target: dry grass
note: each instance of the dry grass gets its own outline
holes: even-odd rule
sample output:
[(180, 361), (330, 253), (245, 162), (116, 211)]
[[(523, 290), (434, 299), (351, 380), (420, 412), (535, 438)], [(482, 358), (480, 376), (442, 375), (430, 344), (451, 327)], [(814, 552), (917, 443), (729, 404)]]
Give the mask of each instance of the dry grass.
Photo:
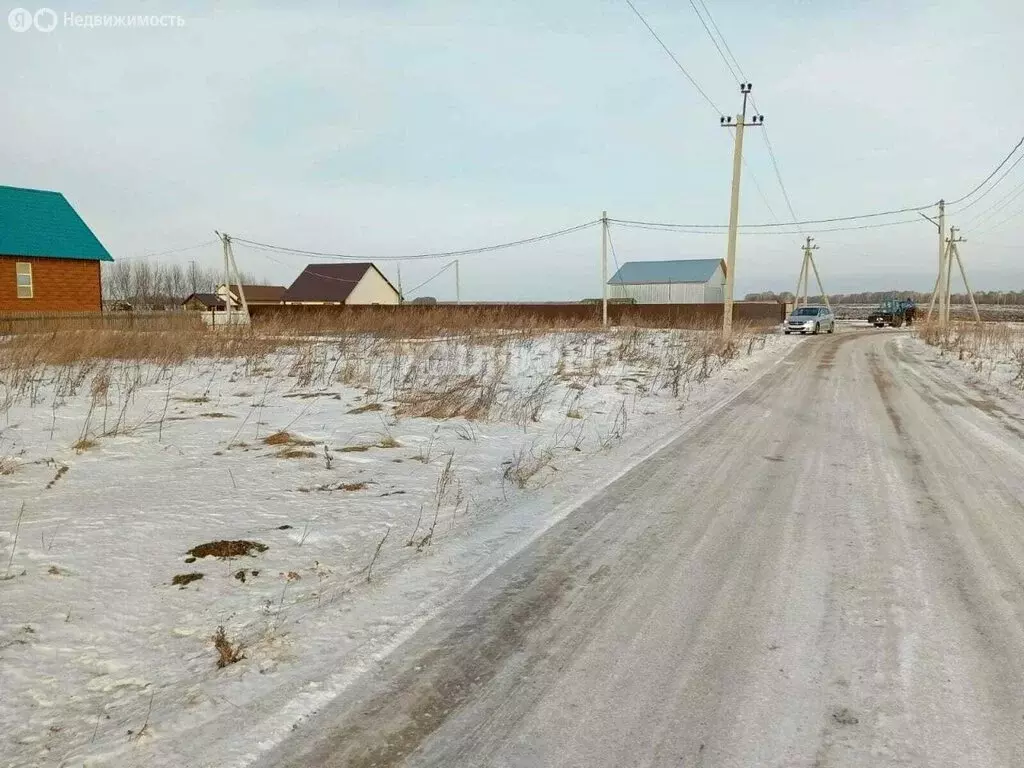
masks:
[(311, 451), (298, 448), (287, 448), (274, 454), (275, 458), (290, 459), (304, 459), (317, 458), (317, 454)]
[(969, 321), (954, 321), (945, 329), (940, 329), (936, 323), (923, 323), (917, 329), (917, 335), (925, 342), (937, 348), (944, 354), (966, 363), (977, 373), (992, 375), (999, 364), (1011, 365), (1014, 374), (1012, 382), (1017, 388), (1024, 389), (1024, 328), (1003, 323), (980, 323)]
[(227, 638), (225, 629), (220, 625), (211, 639), (218, 654), (217, 665), (219, 669), (236, 663), (246, 658), (240, 643), (233, 643)]
[(75, 442), (71, 447), (78, 453), (82, 453), (98, 446), (98, 442), (92, 439), (82, 438)]
[(286, 431), (278, 431), (264, 438), (262, 442), (267, 445), (272, 446), (280, 446), (284, 445), (291, 446), (311, 446), (316, 445), (316, 441), (300, 438)]
[(347, 414), (356, 415), (368, 412), (378, 412), (383, 410), (383, 405), (379, 403), (374, 402), (349, 410)]

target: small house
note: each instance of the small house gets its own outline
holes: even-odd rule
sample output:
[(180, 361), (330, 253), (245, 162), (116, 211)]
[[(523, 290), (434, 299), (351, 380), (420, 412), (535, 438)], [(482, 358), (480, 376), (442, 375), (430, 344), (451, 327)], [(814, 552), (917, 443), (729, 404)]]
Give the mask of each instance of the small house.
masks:
[(224, 301), (217, 294), (211, 293), (193, 293), (182, 302), (182, 307), (188, 311), (225, 311), (226, 306)]
[(638, 304), (694, 304), (723, 302), (726, 277), (726, 265), (723, 259), (694, 259), (690, 260), (641, 261), (624, 263), (609, 281), (609, 299), (614, 300), (630, 300)]
[(284, 293), (283, 302), (289, 305), (396, 305), (401, 303), (401, 294), (373, 263), (330, 263), (330, 264), (309, 264)]
[[(250, 285), (242, 284), (242, 289), (247, 304), (253, 306), (278, 305), (283, 303), (283, 297), (287, 289), (283, 286), (257, 285)], [(223, 302), (227, 296), (230, 296), (233, 309), (241, 309), (241, 300), (239, 294), (239, 286), (220, 284), (216, 290), (216, 294)]]
[(5, 186), (0, 186), (0, 312), (100, 312), (102, 308), (101, 263), (113, 261), (112, 257), (62, 194), (58, 192)]

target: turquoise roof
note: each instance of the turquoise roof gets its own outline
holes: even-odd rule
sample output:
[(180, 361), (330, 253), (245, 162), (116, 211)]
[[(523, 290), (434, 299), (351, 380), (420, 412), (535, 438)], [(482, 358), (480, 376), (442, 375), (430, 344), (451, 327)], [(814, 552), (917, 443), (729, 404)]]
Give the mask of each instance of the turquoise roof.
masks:
[(719, 266), (725, 271), (723, 259), (696, 259), (694, 260), (644, 261), (628, 262), (622, 265), (609, 282), (609, 284), (651, 284), (674, 283), (703, 283), (709, 281)]
[(5, 186), (0, 186), (0, 255), (103, 261), (114, 261), (109, 253), (61, 193)]

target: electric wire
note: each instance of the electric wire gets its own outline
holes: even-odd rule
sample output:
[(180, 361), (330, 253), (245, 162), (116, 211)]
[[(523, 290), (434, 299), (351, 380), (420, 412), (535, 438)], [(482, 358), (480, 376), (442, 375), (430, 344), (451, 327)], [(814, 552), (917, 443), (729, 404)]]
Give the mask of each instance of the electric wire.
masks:
[(214, 240), (210, 240), (188, 246), (156, 252), (142, 254), (131, 256), (119, 257), (117, 261), (124, 261), (136, 259), (143, 259), (171, 255), (217, 244), (220, 241)]
[[(996, 189), (1002, 180), (1019, 164), (1024, 160), (1024, 153), (1022, 153), (1013, 164), (1008, 167), (1003, 173), (988, 189), (973, 200), (954, 212), (954, 215), (958, 215), (969, 209), (982, 200), (989, 194)], [(987, 209), (983, 210), (980, 214), (975, 214), (975, 218), (983, 216), (1000, 203), (998, 201)]]
[(434, 280), (457, 263), (453, 261), (444, 266), (437, 272), (429, 278), (403, 293), (406, 295), (410, 295)]
[(640, 11), (639, 11), (631, 0), (624, 0), (658, 43), (692, 85), (710, 106), (721, 116), (722, 111), (706, 93), (659, 36)]
[(1024, 137), (1023, 135), (1014, 147), (1003, 160), (986, 178), (968, 193), (957, 199), (946, 203), (947, 206), (954, 206), (973, 196), (977, 192), (986, 185), (1024, 144)]
[(715, 22), (714, 19), (703, 0), (697, 0), (715, 31), (719, 37), (741, 77), (741, 82), (746, 82), (747, 78), (742, 68), (733, 53), (727, 41)]
[[(726, 56), (718, 42), (698, 8), (694, 0), (690, 0), (690, 4), (720, 56), (735, 79), (740, 82), (740, 75), (730, 62)], [(706, 5), (705, 12), (707, 12)]]
[[(698, 0), (707, 18), (706, 22), (696, 4), (694, 0), (690, 0), (690, 4), (719, 55), (734, 78), (739, 83), (745, 83), (747, 79), (720, 29), (703, 0)], [(761, 125), (761, 133), (767, 149), (772, 166), (786, 205), (793, 222), (798, 220), (792, 201), (782, 177), (780, 166), (766, 127)], [(761, 113), (751, 92), (751, 102), (757, 114)], [(710, 29), (707, 22), (711, 23), (722, 45)], [(728, 57), (722, 49), (723, 44), (728, 52)], [(735, 64), (731, 63), (730, 56)]]
[(549, 240), (583, 230), (601, 223), (600, 218), (591, 221), (560, 230), (517, 240), (470, 249), (422, 253), (399, 256), (385, 256), (371, 257), (340, 253), (309, 250), (275, 245), (240, 237), (232, 237), (232, 242), (242, 244), (260, 250), (292, 255), (296, 255), (342, 261), (410, 261), (457, 257), (486, 253)]
[(1012, 202), (1017, 199), (1024, 190), (1024, 181), (1021, 181), (1006, 194), (991, 206), (973, 217), (962, 225), (965, 230), (980, 226), (984, 223), (1003, 210)]
[[(978, 229), (973, 231), (979, 234), (991, 231), (1000, 227), (1020, 214), (1024, 209), (1020, 209), (994, 224), (989, 223), (993, 217), (991, 214), (978, 222)], [(1006, 199), (1005, 203), (996, 210), (991, 213), (994, 214), (1003, 210), (1011, 203), (1021, 196), (1024, 191), (1024, 184), (1022, 184), (1013, 195)]]
[[(683, 225), (615, 219), (609, 219), (610, 223), (629, 228), (690, 234), (723, 235), (720, 227), (713, 228), (706, 225)], [(920, 219), (904, 219), (895, 221), (861, 225), (833, 227), (815, 230), (820, 233), (866, 230), (884, 228), (894, 226), (919, 223)], [(789, 236), (801, 234), (801, 230), (761, 230), (745, 233), (749, 235), (760, 235)]]

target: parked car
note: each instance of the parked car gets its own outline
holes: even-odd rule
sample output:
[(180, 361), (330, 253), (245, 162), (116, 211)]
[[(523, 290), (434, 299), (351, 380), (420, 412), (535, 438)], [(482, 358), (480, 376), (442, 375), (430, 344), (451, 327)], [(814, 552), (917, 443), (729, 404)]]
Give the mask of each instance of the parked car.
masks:
[(835, 329), (835, 317), (831, 310), (825, 306), (806, 305), (795, 308), (784, 323), (784, 334), (798, 333), (804, 334), (809, 333), (817, 334), (823, 331), (832, 334)]

